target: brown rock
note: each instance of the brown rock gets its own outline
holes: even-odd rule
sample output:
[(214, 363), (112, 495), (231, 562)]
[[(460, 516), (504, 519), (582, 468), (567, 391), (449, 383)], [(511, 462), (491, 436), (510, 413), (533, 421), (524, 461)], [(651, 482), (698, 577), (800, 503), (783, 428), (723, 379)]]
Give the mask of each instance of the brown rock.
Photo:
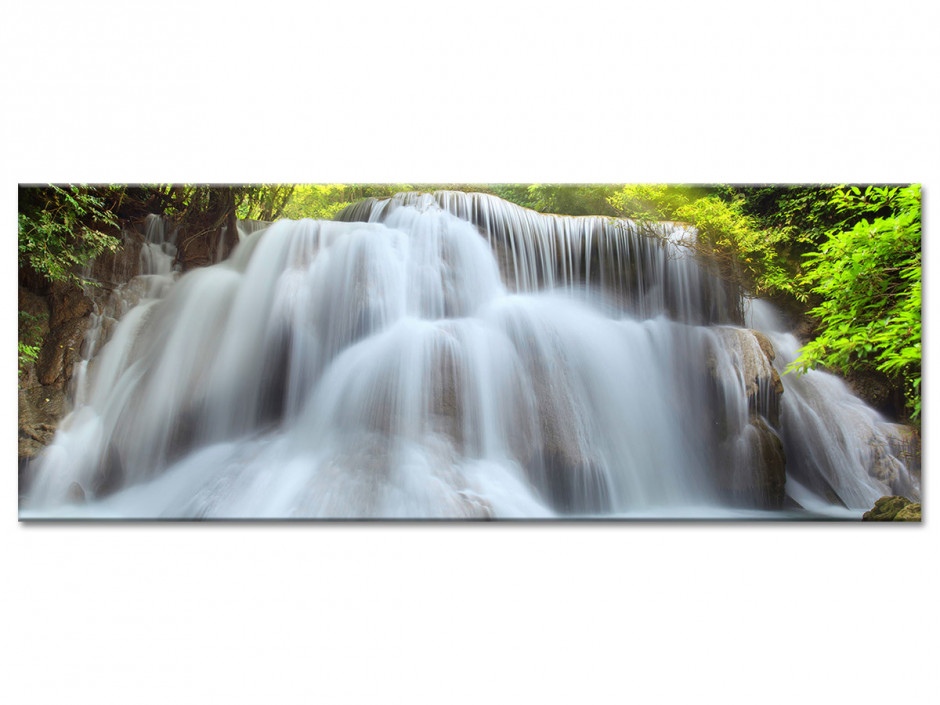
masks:
[(78, 360), (82, 340), (90, 319), (82, 317), (69, 319), (55, 327), (47, 334), (43, 343), (36, 366), (39, 382), (43, 385), (65, 385), (71, 377), (74, 364)]
[[(716, 331), (727, 348), (735, 352), (740, 364), (740, 370), (745, 383), (745, 392), (750, 410), (765, 416), (770, 423), (776, 426), (779, 420), (779, 396), (785, 391), (779, 374), (772, 363), (776, 356), (771, 342), (765, 335), (757, 331), (735, 328), (717, 328)], [(711, 374), (717, 376), (715, 352), (710, 352), (706, 364)]]
[(766, 335), (761, 332), (752, 329), (751, 332), (756, 339), (761, 349), (769, 361), (773, 361), (776, 356), (775, 351), (771, 342)]
[(891, 455), (902, 460), (907, 468), (919, 481), (920, 479), (922, 461), (921, 434), (919, 430), (911, 426), (900, 424), (891, 424), (889, 427), (890, 431), (888, 435), (889, 443), (889, 451)]
[(18, 295), (18, 307), (19, 311), (30, 315), (41, 320), (36, 323), (44, 328), (43, 333), (48, 329), (49, 306), (46, 297), (35, 293), (22, 286), (19, 286)]
[(84, 503), (86, 499), (86, 495), (84, 490), (78, 482), (73, 482), (68, 489), (66, 496), (66, 501), (73, 503)]
[(746, 457), (733, 457), (732, 450), (734, 443), (724, 446), (726, 455), (718, 461), (716, 482), (720, 491), (735, 501), (743, 504), (771, 509), (780, 508), (785, 501), (786, 459), (783, 443), (777, 434), (769, 427), (761, 416), (753, 414), (741, 437), (749, 443)]
[(20, 459), (32, 458), (51, 442), (59, 420), (63, 414), (67, 398), (61, 388), (49, 386), (45, 387), (39, 386), (20, 391), (18, 399), (18, 416), (19, 426), (18, 455)]
[(59, 282), (53, 285), (49, 298), (49, 306), (50, 312), (49, 323), (50, 331), (72, 319), (85, 317), (91, 313), (93, 309), (92, 302), (75, 284)]
[(115, 252), (106, 252), (96, 258), (91, 267), (91, 277), (107, 287), (117, 286), (140, 274), (140, 253), (144, 237), (137, 233), (123, 232), (123, 246)]
[(221, 227), (192, 235), (187, 235), (181, 232), (179, 244), (178, 259), (184, 272), (200, 267), (208, 266), (215, 263), (215, 253), (221, 237)]

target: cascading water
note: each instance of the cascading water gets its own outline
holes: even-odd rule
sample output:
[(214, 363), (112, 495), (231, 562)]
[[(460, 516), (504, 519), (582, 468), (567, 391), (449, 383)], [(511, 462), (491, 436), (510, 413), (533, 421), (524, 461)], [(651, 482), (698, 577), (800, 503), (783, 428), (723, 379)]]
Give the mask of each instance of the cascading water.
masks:
[[(113, 287), (102, 298), (94, 288), (86, 286), (85, 293), (98, 300), (82, 343), (81, 360), (77, 365), (71, 383), (72, 406), (82, 407), (87, 400), (87, 371), (90, 361), (110, 338), (118, 321), (134, 307), (151, 305), (164, 297), (179, 275), (180, 269), (176, 261), (176, 241), (177, 231), (173, 227), (167, 234), (165, 222), (159, 216), (151, 215), (145, 219), (142, 241), (136, 243), (139, 247), (139, 254), (132, 270), (136, 274), (130, 278), (128, 270), (130, 263), (123, 261), (119, 271), (112, 268), (104, 272), (108, 279), (127, 282)], [(83, 279), (99, 285), (92, 267), (87, 267)], [(136, 241), (133, 235), (125, 233), (125, 241)]]
[[(784, 376), (786, 393), (781, 398), (780, 423), (787, 461), (789, 495), (806, 506), (820, 506), (814, 495), (829, 498), (853, 508), (870, 507), (876, 499), (886, 494), (898, 494), (920, 499), (920, 482), (913, 462), (916, 452), (910, 448), (906, 428), (890, 423), (852, 394), (845, 383), (839, 378), (821, 371), (810, 371), (800, 377), (793, 374)], [(798, 356), (799, 340), (786, 330), (781, 318), (768, 302), (758, 300), (751, 302), (747, 318), (751, 327), (766, 332), (778, 354), (774, 364), (781, 374)]]
[(859, 516), (875, 499), (901, 486), (915, 496), (919, 488), (891, 442), (892, 428), (826, 374), (781, 375), (797, 348), (761, 301), (750, 307), (751, 330), (745, 328), (741, 294), (710, 264), (680, 245), (695, 234), (677, 225), (539, 215), (487, 195), (441, 192), (353, 204), (333, 221), (279, 221), (264, 229), (246, 228), (231, 259), (178, 278), (170, 268), (123, 317), (110, 342), (91, 358), (75, 396), (75, 408), (42, 456), (20, 513), (26, 516), (281, 518), (306, 517), (700, 517)]

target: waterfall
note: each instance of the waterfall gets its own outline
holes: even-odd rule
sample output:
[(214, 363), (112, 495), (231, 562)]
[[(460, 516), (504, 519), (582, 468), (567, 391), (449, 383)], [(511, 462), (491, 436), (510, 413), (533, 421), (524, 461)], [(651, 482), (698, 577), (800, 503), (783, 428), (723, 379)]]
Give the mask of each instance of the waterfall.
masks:
[(691, 245), (696, 233), (678, 224), (541, 215), (485, 194), (438, 192), (354, 203), (331, 221), (287, 221), (239, 226), (239, 244), (229, 260), (179, 276), (172, 268), (172, 239), (155, 224), (141, 252), (141, 275), (125, 287), (119, 325), (103, 348), (91, 333), (73, 410), (39, 460), (21, 515), (29, 517), (316, 518), (764, 517), (797, 516), (859, 517), (876, 498), (900, 487), (917, 496), (917, 479), (904, 463), (896, 428), (849, 394), (840, 381), (824, 373), (784, 374), (798, 347), (763, 301), (748, 305), (727, 272)]
[[(105, 267), (86, 266), (82, 277), (87, 283), (83, 292), (93, 300), (95, 305), (80, 351), (80, 360), (74, 371), (70, 389), (73, 406), (79, 408), (87, 404), (88, 390), (87, 371), (90, 362), (112, 335), (119, 321), (134, 307), (154, 303), (164, 297), (179, 275), (180, 269), (176, 261), (176, 247), (177, 229), (172, 227), (167, 233), (167, 223), (155, 214), (145, 217), (143, 237), (139, 239), (135, 233), (123, 232), (124, 246), (129, 256), (118, 258)], [(112, 282), (123, 282), (105, 290), (98, 288), (102, 277)]]

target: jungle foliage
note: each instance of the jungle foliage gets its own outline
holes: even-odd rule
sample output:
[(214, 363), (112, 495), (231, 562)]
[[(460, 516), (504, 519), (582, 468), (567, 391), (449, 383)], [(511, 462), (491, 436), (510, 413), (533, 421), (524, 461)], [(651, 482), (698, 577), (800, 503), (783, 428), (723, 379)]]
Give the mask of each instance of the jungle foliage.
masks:
[(730, 186), (694, 187), (659, 184), (628, 184), (611, 196), (610, 203), (622, 216), (643, 219), (678, 220), (690, 223), (698, 230), (700, 245), (725, 256), (746, 278), (754, 295), (782, 293), (802, 302), (818, 323), (816, 337), (806, 345), (791, 370), (802, 372), (820, 365), (841, 373), (877, 370), (904, 389), (910, 419), (919, 420), (921, 409), (921, 211), (919, 186)]
[(804, 370), (820, 364), (838, 370), (864, 369), (872, 367), (902, 382), (911, 418), (918, 419), (921, 412), (921, 193), (918, 185), (903, 187), (877, 187), (836, 189), (830, 202), (842, 213), (853, 214), (851, 227), (838, 227), (828, 231), (818, 250), (805, 254), (806, 272), (800, 282), (821, 300), (809, 313), (821, 321), (819, 335), (805, 346), (794, 368)]
[(20, 266), (27, 266), (50, 282), (61, 281), (82, 281), (76, 270), (88, 264), (97, 256), (106, 251), (116, 251), (121, 242), (115, 235), (117, 219), (107, 198), (116, 187), (94, 189), (83, 186), (63, 187), (52, 185), (44, 189), (21, 192), (18, 220), (18, 252)]

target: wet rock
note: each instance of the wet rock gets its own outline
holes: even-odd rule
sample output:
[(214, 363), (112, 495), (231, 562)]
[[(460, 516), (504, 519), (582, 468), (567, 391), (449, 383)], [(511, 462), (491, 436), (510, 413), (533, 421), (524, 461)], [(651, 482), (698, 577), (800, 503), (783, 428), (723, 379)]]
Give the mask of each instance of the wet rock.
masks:
[(594, 513), (608, 510), (611, 503), (611, 491), (606, 473), (596, 462), (582, 454), (576, 454), (549, 450), (547, 455), (542, 458), (543, 467), (548, 486), (548, 493), (552, 507), (563, 513)]
[(21, 287), (19, 299), (20, 309), (39, 319), (40, 335), (35, 336), (36, 342), (41, 338), (42, 342), (36, 362), (20, 377), (18, 395), (18, 455), (21, 460), (34, 458), (52, 439), (57, 425), (66, 409), (65, 394), (75, 363), (79, 358), (81, 344), (93, 305), (77, 286), (60, 282), (50, 286), (48, 296), (40, 296)]
[(490, 502), (484, 498), (474, 493), (467, 490), (462, 490), (457, 493), (457, 508), (456, 516), (469, 519), (487, 520), (496, 519), (495, 511)]
[(221, 228), (215, 228), (208, 231), (198, 232), (191, 235), (181, 231), (179, 241), (179, 246), (177, 258), (181, 266), (183, 273), (195, 268), (209, 266), (215, 263), (215, 255), (221, 239)]
[(74, 364), (78, 361), (82, 340), (89, 324), (89, 319), (84, 317), (69, 319), (52, 328), (46, 336), (40, 351), (36, 366), (38, 379), (41, 385), (58, 385), (64, 387), (71, 377)]
[(98, 256), (92, 264), (90, 274), (91, 278), (108, 286), (117, 286), (140, 274), (140, 256), (143, 240), (143, 236), (136, 232), (124, 231), (121, 235), (123, 242), (122, 247), (115, 252), (105, 252)]
[(98, 469), (92, 483), (92, 491), (96, 497), (104, 497), (117, 491), (124, 483), (125, 475), (124, 466), (118, 449), (112, 444), (108, 449), (101, 464)]
[(557, 370), (549, 374), (534, 374), (532, 377), (539, 422), (538, 432), (541, 442), (525, 463), (529, 474), (555, 509), (564, 512), (582, 513), (604, 511), (610, 508), (610, 490), (606, 473), (602, 469), (604, 465), (592, 456), (592, 450), (581, 440), (587, 436), (572, 401), (574, 396), (567, 370)]
[(752, 417), (751, 424), (758, 432), (759, 463), (754, 474), (754, 487), (765, 506), (776, 508), (781, 506), (785, 497), (786, 467), (786, 460), (782, 441), (774, 431), (770, 429), (760, 416)]
[[(783, 394), (784, 388), (779, 374), (772, 363), (776, 356), (771, 341), (763, 334), (754, 330), (727, 327), (714, 330), (739, 371), (744, 382), (749, 409), (766, 417), (769, 422), (775, 426), (779, 424), (779, 396)], [(708, 353), (706, 364), (711, 375), (716, 379), (720, 376), (719, 365), (720, 351), (713, 350)]]
[(922, 456), (920, 431), (914, 427), (901, 424), (889, 424), (885, 426), (888, 433), (889, 446), (888, 450), (891, 455), (901, 460), (919, 482), (921, 477)]
[(78, 482), (73, 482), (69, 487), (66, 494), (66, 501), (77, 504), (84, 503), (86, 499), (85, 491)]
[(55, 283), (52, 288), (49, 298), (50, 317), (49, 322), (50, 330), (54, 330), (59, 326), (73, 319), (82, 318), (90, 314), (93, 308), (92, 301), (75, 285), (71, 283)]
[(872, 447), (871, 460), (871, 464), (868, 469), (869, 475), (891, 489), (898, 483), (902, 467), (895, 457), (884, 447), (876, 445)]
[(888, 417), (899, 418), (904, 414), (905, 409), (904, 398), (899, 386), (895, 384), (884, 374), (876, 370), (854, 370), (842, 376), (854, 394)]
[[(706, 363), (712, 382), (713, 429), (719, 444), (718, 454), (714, 461), (717, 489), (735, 503), (771, 509), (780, 508), (785, 500), (786, 458), (782, 442), (774, 428), (779, 425), (780, 398), (784, 390), (779, 374), (772, 363), (776, 356), (772, 343), (763, 333), (747, 329), (724, 327), (715, 329), (716, 339), (707, 354)], [(743, 419), (744, 409), (735, 401), (742, 392), (746, 399), (747, 409), (746, 424)]]
[(52, 439), (58, 423), (65, 410), (66, 400), (65, 394), (61, 388), (52, 386), (39, 386), (19, 391), (18, 400), (18, 455), (21, 460), (34, 458)]
[(757, 341), (760, 348), (768, 360), (772, 362), (775, 358), (776, 354), (772, 344), (768, 337), (764, 333), (754, 330), (750, 330), (750, 332)]
[[(876, 501), (872, 509), (866, 512), (861, 519), (864, 521), (894, 521), (900, 513), (912, 504), (910, 500), (901, 496), (894, 495), (882, 497)], [(901, 514), (902, 518), (896, 520), (907, 521), (920, 521), (920, 504), (916, 504), (916, 509), (910, 509)], [(917, 518), (905, 518), (914, 516), (916, 512)]]
[(453, 355), (446, 354), (441, 350), (437, 359), (437, 364), (433, 365), (431, 371), (429, 392), (431, 397), (432, 426), (436, 432), (442, 433), (452, 438), (457, 448), (463, 451), (464, 442), (463, 433), (463, 421), (458, 391), (460, 386), (458, 378), (459, 369), (456, 360)]
[(32, 484), (33, 470), (30, 457), (24, 457), (20, 456), (18, 464), (18, 497), (21, 499), (26, 496)]
[(780, 509), (785, 502), (786, 458), (782, 441), (774, 430), (759, 415), (753, 414), (743, 432), (733, 442), (723, 445), (722, 455), (716, 463), (717, 471), (716, 481), (719, 491), (735, 503), (769, 509)]

